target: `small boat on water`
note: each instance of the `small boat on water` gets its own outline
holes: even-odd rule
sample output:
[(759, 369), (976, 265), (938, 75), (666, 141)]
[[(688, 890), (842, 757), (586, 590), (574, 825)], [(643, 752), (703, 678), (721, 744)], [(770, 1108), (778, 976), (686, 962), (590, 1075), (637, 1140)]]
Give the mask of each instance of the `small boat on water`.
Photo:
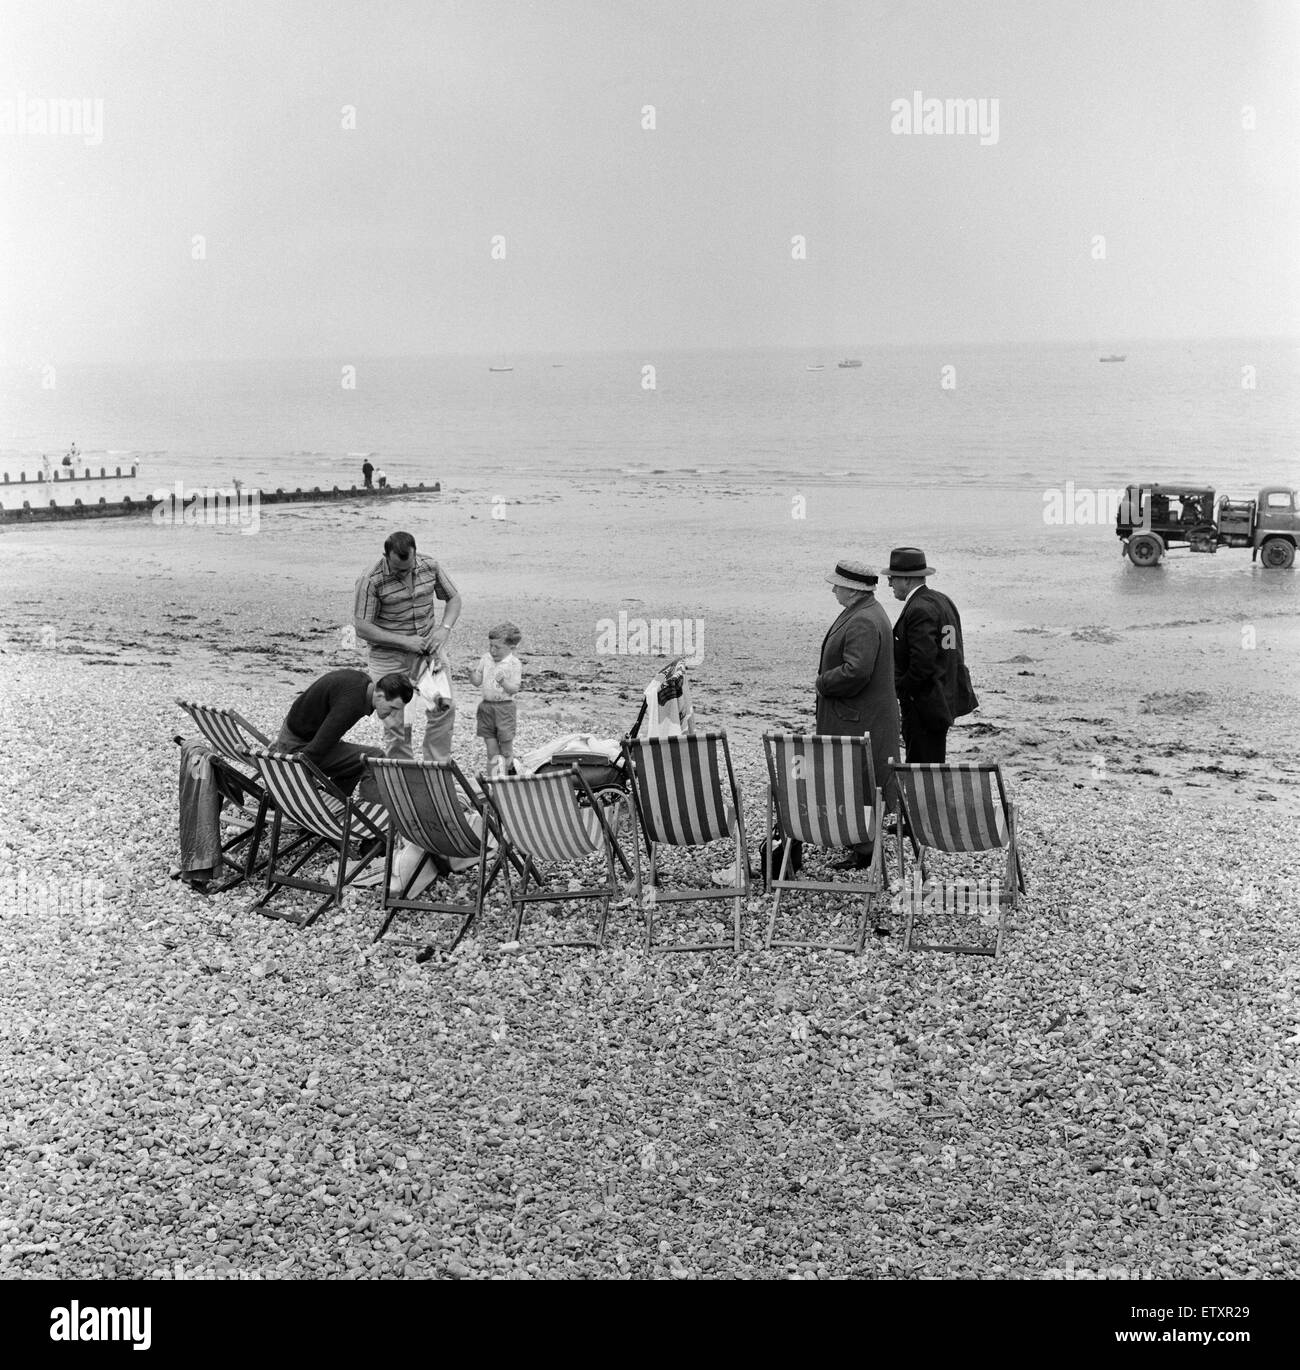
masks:
[(811, 371), (819, 371), (825, 369), (824, 364), (818, 364), (814, 365), (810, 365), (806, 366), (806, 370)]
[(841, 369), (861, 368), (863, 364), (861, 360), (855, 359), (846, 359), (840, 361), (837, 366)]
[(489, 372), (510, 372), (514, 370), (513, 366), (489, 366)]
[(1104, 363), (1124, 362), (1126, 359), (1126, 354), (1111, 354), (1113, 355), (1102, 356), (1099, 360)]

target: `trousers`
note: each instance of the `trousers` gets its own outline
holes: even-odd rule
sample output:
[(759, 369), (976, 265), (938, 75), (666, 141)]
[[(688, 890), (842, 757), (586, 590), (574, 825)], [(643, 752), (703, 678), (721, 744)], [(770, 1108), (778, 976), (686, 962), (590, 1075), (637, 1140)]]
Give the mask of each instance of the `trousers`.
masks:
[[(444, 709), (434, 709), (417, 693), (405, 707), (399, 700), (390, 702), (376, 691), (374, 702), (375, 712), (383, 727), (383, 752), (389, 759), (416, 760), (411, 741), (417, 728), (422, 728), (422, 757), (423, 761), (445, 763), (452, 758), (452, 741), (456, 711), (454, 700)], [(420, 658), (412, 654), (376, 651), (372, 649), (369, 662), (369, 673), (373, 682), (392, 672), (404, 672), (413, 679)]]

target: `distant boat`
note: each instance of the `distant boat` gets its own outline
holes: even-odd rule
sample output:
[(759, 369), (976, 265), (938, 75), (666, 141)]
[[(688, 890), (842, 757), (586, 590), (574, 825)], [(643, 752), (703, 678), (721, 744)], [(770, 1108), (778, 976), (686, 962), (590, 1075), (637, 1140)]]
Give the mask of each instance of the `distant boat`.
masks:
[(841, 369), (860, 368), (863, 364), (861, 360), (855, 359), (846, 359), (840, 361), (837, 366)]
[(510, 372), (514, 370), (513, 366), (489, 366), (489, 372)]
[(559, 363), (553, 363), (552, 365), (553, 369), (562, 369), (565, 364)]
[(824, 364), (818, 364), (816, 365), (809, 365), (805, 368), (809, 371), (819, 371), (825, 369)]
[(1102, 356), (1099, 360), (1104, 363), (1124, 362), (1126, 359), (1126, 354), (1111, 354), (1113, 355)]

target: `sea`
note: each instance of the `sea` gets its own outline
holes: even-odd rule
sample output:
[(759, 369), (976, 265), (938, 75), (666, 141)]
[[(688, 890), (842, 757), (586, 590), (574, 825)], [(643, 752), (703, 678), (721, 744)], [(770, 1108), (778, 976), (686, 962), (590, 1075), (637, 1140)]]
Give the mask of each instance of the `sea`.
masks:
[(140, 464), (140, 476), (126, 491), (183, 482), (286, 488), (357, 484), (367, 456), (394, 484), (438, 481), (460, 487), (546, 480), (753, 485), (799, 481), (873, 488), (1042, 490), (1064, 485), (1111, 487), (1137, 479), (1188, 479), (1243, 493), (1300, 475), (1300, 342), (1129, 343), (1122, 362), (1102, 362), (1112, 351), (1078, 345), (868, 348), (853, 354), (863, 365), (842, 369), (837, 351), (743, 351), (410, 358), (361, 361), (188, 362), (0, 369), (0, 473), (34, 475), (46, 453), (56, 465), (74, 440), (95, 471)]
[[(685, 616), (769, 606), (789, 622), (820, 622), (828, 603), (824, 572), (844, 555), (882, 567), (894, 545), (921, 546), (975, 623), (1131, 626), (1218, 620), (1228, 640), (1241, 623), (1296, 615), (1300, 572), (1263, 571), (1245, 551), (1173, 552), (1155, 572), (1124, 561), (1108, 497), (1135, 480), (1188, 481), (1245, 497), (1267, 484), (1300, 485), (1300, 341), (943, 347), (673, 352), (70, 366), (0, 371), (0, 504), (75, 496), (71, 488), (13, 484), (76, 442), (94, 470), (139, 467), (135, 479), (77, 482), (83, 502), (214, 488), (272, 491), (358, 485), (366, 458), (395, 485), (441, 484), (440, 496), (338, 504), (266, 506), (255, 539), (225, 528), (221, 566), (305, 576), (327, 602), (344, 604), (359, 567), (378, 555), (386, 531), (407, 527), (485, 593), (494, 586), (505, 604), (517, 587), (575, 601), (597, 599), (605, 618), (638, 604)], [(10, 530), (4, 550), (82, 547), (93, 561), (130, 538), (144, 556), (153, 533), (136, 518), (87, 525), (45, 524)]]

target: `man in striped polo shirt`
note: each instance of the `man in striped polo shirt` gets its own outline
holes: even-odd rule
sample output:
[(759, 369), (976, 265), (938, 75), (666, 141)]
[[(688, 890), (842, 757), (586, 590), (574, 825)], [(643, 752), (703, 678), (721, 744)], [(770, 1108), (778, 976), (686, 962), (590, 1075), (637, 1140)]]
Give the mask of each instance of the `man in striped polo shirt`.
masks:
[[(442, 663), (445, 645), (462, 610), (461, 597), (453, 582), (434, 558), (417, 554), (415, 538), (408, 532), (395, 532), (386, 539), (383, 557), (357, 580), (353, 623), (358, 637), (368, 644), (370, 677), (374, 682), (395, 671), (407, 674), (413, 682), (429, 659)], [(443, 709), (427, 708), (423, 742), (423, 760), (445, 762), (451, 758), (455, 710), (453, 699)], [(404, 708), (376, 694), (374, 710), (384, 726), (384, 752), (392, 758), (414, 759)], [(416, 715), (427, 707), (418, 692), (411, 703)], [(437, 623), (436, 604), (440, 599), (445, 605), (441, 624)]]

